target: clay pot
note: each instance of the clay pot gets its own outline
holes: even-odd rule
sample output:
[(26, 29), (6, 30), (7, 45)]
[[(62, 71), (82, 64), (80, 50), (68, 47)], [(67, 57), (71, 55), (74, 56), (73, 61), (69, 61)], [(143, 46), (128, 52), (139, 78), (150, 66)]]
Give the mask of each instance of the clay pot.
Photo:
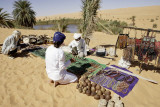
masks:
[(87, 79), (84, 81), (87, 83), (91, 82)]
[(87, 75), (83, 75), (82, 77), (85, 81), (88, 77)]
[(111, 96), (110, 95), (106, 95), (105, 98), (108, 102), (111, 98)]
[(97, 92), (96, 91), (95, 87), (91, 87), (91, 91), (93, 92)]
[(100, 90), (98, 90), (97, 93), (97, 95), (103, 95), (102, 91)]
[(91, 90), (91, 87), (89, 86), (86, 87), (88, 88), (86, 89)]
[(89, 90), (87, 90), (86, 93), (89, 97), (91, 95), (91, 91)]
[(87, 83), (83, 82), (82, 86), (85, 87), (87, 86)]
[(79, 88), (82, 88), (84, 86), (81, 84), (79, 84)]
[(99, 101), (100, 97), (99, 95), (95, 95), (94, 97), (97, 101), (98, 99)]
[(96, 87), (97, 84), (93, 82), (92, 85), (94, 87)]
[(85, 94), (86, 94), (86, 90), (83, 89), (82, 93)]
[(100, 95), (100, 99), (105, 99), (105, 96), (104, 95)]
[(97, 91), (101, 89), (101, 86), (99, 85), (97, 85), (96, 88)]
[(91, 83), (89, 81), (88, 86), (91, 87)]
[(91, 96), (95, 96), (96, 94), (96, 92), (91, 92)]
[(101, 87), (102, 94), (103, 93), (105, 93), (106, 89), (103, 87)]
[(80, 84), (77, 84), (76, 88), (78, 89), (80, 86)]
[(87, 89), (87, 87), (85, 87), (84, 86), (83, 91), (86, 91)]
[(80, 93), (82, 93), (82, 89), (80, 88), (78, 89)]
[(105, 93), (105, 95), (109, 95), (110, 97), (111, 93), (109, 90), (106, 90)]

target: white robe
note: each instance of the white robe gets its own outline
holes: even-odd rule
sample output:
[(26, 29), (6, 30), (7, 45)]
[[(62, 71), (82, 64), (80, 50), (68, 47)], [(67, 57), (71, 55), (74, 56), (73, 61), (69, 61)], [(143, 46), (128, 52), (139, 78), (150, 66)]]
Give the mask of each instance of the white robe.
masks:
[(2, 50), (2, 54), (7, 54), (11, 51), (12, 51), (17, 48), (18, 39), (16, 40), (14, 35), (11, 35), (7, 37), (3, 43)]
[[(78, 52), (79, 56), (80, 54), (82, 58), (82, 56), (87, 56), (86, 44), (84, 39), (80, 39), (79, 41), (73, 40), (69, 45), (70, 48), (77, 47)], [(81, 55), (82, 54), (84, 55)]]
[(46, 51), (45, 57), (46, 67), (46, 71), (48, 75), (48, 77), (52, 80), (56, 81), (62, 84), (65, 84), (73, 82), (77, 80), (77, 77), (73, 74), (66, 71), (66, 67), (67, 67), (71, 64), (70, 60), (65, 63), (65, 55), (62, 49), (60, 48), (56, 48), (52, 45), (48, 47)]

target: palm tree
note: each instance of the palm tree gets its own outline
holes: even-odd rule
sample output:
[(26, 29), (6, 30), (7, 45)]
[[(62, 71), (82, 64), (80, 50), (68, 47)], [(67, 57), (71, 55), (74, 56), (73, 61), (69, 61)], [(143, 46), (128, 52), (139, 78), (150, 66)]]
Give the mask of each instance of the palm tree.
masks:
[(14, 18), (18, 25), (28, 27), (32, 27), (33, 29), (33, 25), (36, 23), (36, 19), (35, 15), (36, 13), (32, 10), (31, 3), (29, 1), (25, 0), (19, 0), (14, 2), (14, 7), (13, 7), (14, 9), (12, 13), (13, 13)]
[(60, 20), (56, 21), (56, 26), (58, 31), (62, 32), (66, 32), (68, 24), (67, 23), (65, 18), (61, 18), (63, 19), (58, 19)]
[(92, 33), (96, 25), (96, 21), (97, 11), (100, 7), (100, 0), (82, 0), (82, 6), (83, 4), (82, 9), (83, 20), (81, 28), (82, 32), (83, 38), (89, 38), (87, 37), (91, 36)]
[(7, 13), (5, 12), (7, 11), (3, 12), (2, 13), (3, 8), (0, 8), (0, 27), (4, 27), (13, 28), (14, 26), (14, 25), (11, 20), (10, 18), (11, 18), (9, 14)]
[(135, 26), (135, 20), (136, 16), (132, 16), (130, 19), (132, 20), (132, 25)]

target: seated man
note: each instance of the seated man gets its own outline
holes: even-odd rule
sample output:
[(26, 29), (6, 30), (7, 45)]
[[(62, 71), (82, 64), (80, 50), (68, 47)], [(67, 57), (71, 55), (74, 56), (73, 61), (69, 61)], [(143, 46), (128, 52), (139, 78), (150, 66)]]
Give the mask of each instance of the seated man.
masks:
[(16, 50), (19, 50), (20, 46), (18, 46), (18, 42), (20, 38), (21, 32), (16, 30), (14, 31), (13, 31), (12, 35), (8, 36), (3, 43), (2, 50), (2, 54), (8, 55), (13, 58), (14, 58), (14, 54), (18, 51)]
[(81, 38), (81, 34), (77, 33), (75, 33), (74, 36), (75, 41), (74, 39), (69, 45), (70, 49), (71, 48), (73, 56), (74, 55), (78, 55), (80, 57), (85, 57), (87, 54), (86, 45), (85, 40)]

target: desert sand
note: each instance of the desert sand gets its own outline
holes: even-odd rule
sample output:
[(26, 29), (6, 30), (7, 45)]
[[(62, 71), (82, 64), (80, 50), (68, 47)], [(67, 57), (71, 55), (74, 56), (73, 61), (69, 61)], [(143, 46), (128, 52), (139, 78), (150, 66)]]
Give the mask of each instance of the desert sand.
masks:
[[(12, 59), (9, 58), (5, 55), (0, 54), (0, 69), (1, 67), (0, 74), (0, 107), (98, 107), (98, 100), (95, 100), (94, 98), (81, 93), (75, 88), (77, 83), (73, 83), (66, 85), (60, 85), (56, 88), (50, 83), (45, 70), (45, 60), (39, 57), (36, 57), (29, 53), (25, 54), (18, 53), (19, 57)], [(144, 80), (140, 79), (131, 92), (127, 96), (122, 99), (126, 107), (159, 107), (160, 105), (159, 99), (160, 99), (160, 76), (159, 72), (154, 72), (153, 67), (147, 66), (148, 70), (143, 70), (139, 75), (139, 71), (136, 70), (139, 69), (138, 64), (135, 64), (135, 67), (130, 67), (129, 70), (138, 75), (157, 81), (159, 84), (154, 84)], [(89, 47), (92, 48), (99, 45), (105, 45), (107, 50), (110, 48), (110, 45), (115, 45), (118, 35), (109, 35), (105, 33), (99, 32), (94, 32), (92, 37), (90, 43)], [(113, 58), (109, 56), (105, 58), (101, 58), (96, 56), (87, 56), (87, 57), (95, 60), (100, 63), (105, 64), (110, 63), (111, 66), (113, 64), (118, 65), (118, 60), (121, 58), (123, 51), (118, 49), (117, 52), (118, 56), (114, 61), (109, 58)], [(23, 35), (27, 35), (32, 34), (41, 35), (45, 34), (52, 37), (55, 31), (49, 30), (34, 30), (20, 29), (16, 29), (20, 31)], [(0, 44), (2, 44), (5, 38), (11, 34), (15, 29), (10, 29), (4, 28), (0, 28)], [(67, 37), (64, 44), (68, 45), (73, 39), (73, 33), (65, 33)], [(156, 11), (150, 11), (150, 13), (156, 16), (160, 16), (160, 13), (156, 13)], [(142, 19), (142, 22), (137, 22), (137, 24), (145, 23), (146, 25), (150, 25), (150, 21), (144, 22)], [(133, 37), (135, 36), (135, 32), (131, 30), (130, 36)], [(141, 32), (138, 32), (137, 38), (141, 38)], [(156, 39), (160, 41), (160, 36), (156, 35)], [(160, 6), (155, 6), (155, 8), (160, 8)], [(141, 16), (141, 13), (135, 15)], [(141, 17), (145, 18), (145, 14)], [(106, 17), (103, 14), (102, 17)], [(151, 65), (155, 65), (152, 62)], [(115, 94), (112, 92), (112, 96)], [(130, 13), (131, 17), (133, 15)], [(112, 10), (107, 10), (110, 11)], [(127, 18), (129, 17), (124, 17)]]
[[(117, 9), (103, 10), (99, 10), (98, 13), (98, 17), (102, 19), (115, 20), (128, 22), (126, 23), (131, 24), (132, 22), (130, 18), (133, 16), (137, 17), (135, 19), (135, 26), (145, 28), (152, 28), (154, 23), (158, 24), (156, 29), (160, 29), (160, 14), (159, 9), (160, 11), (160, 6), (146, 6), (144, 7), (138, 7), (122, 8)], [(78, 19), (82, 18), (81, 12), (79, 12), (75, 13), (63, 14), (49, 16), (45, 16), (37, 17), (37, 20), (41, 19), (42, 20), (49, 20), (63, 18), (73, 18)], [(152, 19), (155, 21), (151, 22), (151, 20)]]

